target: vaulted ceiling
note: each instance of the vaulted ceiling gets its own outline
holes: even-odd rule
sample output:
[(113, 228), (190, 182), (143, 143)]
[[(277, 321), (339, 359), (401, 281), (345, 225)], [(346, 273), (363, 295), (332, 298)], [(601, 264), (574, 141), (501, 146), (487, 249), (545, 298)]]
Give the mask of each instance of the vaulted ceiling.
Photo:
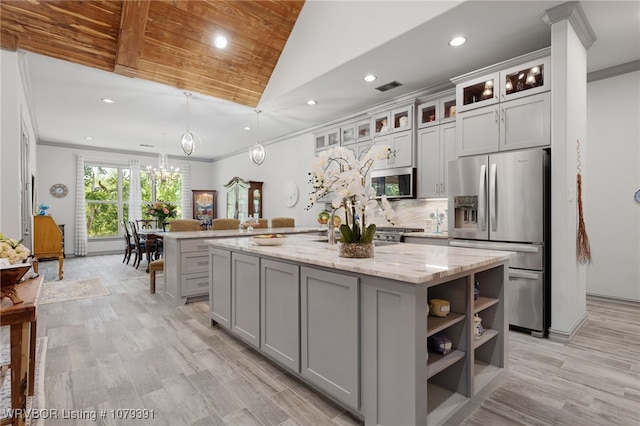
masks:
[[(161, 150), (175, 159), (184, 157), (179, 141), (187, 126), (199, 136), (200, 143), (190, 158), (214, 160), (246, 152), (257, 140), (267, 145), (267, 162), (273, 160), (268, 144), (299, 135), (298, 141), (313, 146), (308, 131), (355, 114), (374, 111), (387, 101), (426, 89), (452, 88), (451, 78), (551, 45), (551, 28), (539, 18), (547, 10), (563, 4), (563, 0), (508, 1), (472, 0), (319, 0), (293, 1), (205, 0), (0, 0), (1, 48), (17, 52), (17, 59), (37, 143), (84, 149), (132, 153), (154, 159)], [(587, 72), (605, 71), (624, 65), (640, 68), (640, 1), (581, 1), (580, 4), (598, 39), (587, 52)], [(225, 51), (214, 48), (212, 39), (220, 30), (230, 41)], [(468, 43), (455, 49), (448, 45), (451, 36), (465, 34)], [(395, 80), (403, 84), (384, 93), (375, 88)], [(361, 80), (365, 73), (375, 73), (379, 79), (373, 84)], [(185, 90), (193, 93), (186, 109)], [(110, 105), (100, 102), (104, 97), (116, 100)], [(308, 98), (319, 101), (313, 106), (305, 105)]]
[[(190, 1), (170, 0), (84, 1), (50, 0), (42, 1), (2, 0), (1, 5), (1, 36), (2, 48), (13, 50), (20, 49), (131, 77), (136, 77), (252, 107), (257, 106), (304, 3), (296, 0), (278, 1)], [(214, 46), (214, 38), (220, 35), (225, 36), (230, 44), (222, 50)]]

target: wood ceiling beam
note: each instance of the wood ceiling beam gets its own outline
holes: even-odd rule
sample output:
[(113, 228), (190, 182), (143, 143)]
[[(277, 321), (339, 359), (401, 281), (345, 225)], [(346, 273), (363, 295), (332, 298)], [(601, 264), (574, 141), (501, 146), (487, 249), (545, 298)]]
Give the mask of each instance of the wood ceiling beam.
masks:
[(11, 51), (17, 51), (18, 40), (16, 36), (12, 33), (4, 29), (0, 29), (0, 48)]
[(150, 4), (150, 0), (136, 0), (134, 1), (123, 1), (122, 7), (120, 31), (119, 32), (114, 69), (115, 73), (135, 78), (138, 74), (140, 53), (143, 42), (148, 13)]

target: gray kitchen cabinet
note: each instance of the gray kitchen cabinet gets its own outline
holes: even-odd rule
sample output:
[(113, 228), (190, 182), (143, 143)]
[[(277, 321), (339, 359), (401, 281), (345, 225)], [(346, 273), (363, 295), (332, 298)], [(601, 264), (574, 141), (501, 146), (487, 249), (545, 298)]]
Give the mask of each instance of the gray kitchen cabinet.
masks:
[(329, 129), (325, 129), (314, 133), (315, 139), (315, 152), (320, 151), (334, 147), (340, 145), (341, 136), (341, 132), (340, 128), (331, 128)]
[(518, 57), (451, 79), (456, 85), (456, 97), (457, 111), (461, 112), (483, 107), (548, 91), (551, 85), (549, 47)]
[(301, 266), (301, 375), (309, 381), (354, 409), (359, 408), (359, 288), (359, 278), (318, 269)]
[(448, 92), (439, 94), (438, 97), (426, 100), (417, 107), (417, 127), (420, 128), (443, 124), (449, 122), (455, 121), (457, 111), (456, 104), (456, 98), (455, 91)]
[(471, 155), (543, 146), (549, 146), (551, 141), (551, 133), (550, 92), (524, 97), (487, 107), (475, 109), (458, 114), (456, 134), (457, 145), (456, 152), (458, 156)]
[(456, 152), (457, 156), (473, 155), (487, 153), (497, 152), (499, 149), (499, 128), (500, 118), (498, 105), (493, 105), (484, 107), (458, 113), (456, 123)]
[(214, 248), (209, 248), (209, 259), (210, 269), (209, 274), (210, 280), (210, 295), (209, 299), (210, 313), (210, 318), (222, 326), (227, 329), (231, 329), (231, 252), (225, 250)]
[(550, 92), (545, 92), (540, 94), (524, 97), (506, 102), (500, 103), (500, 130), (499, 149), (500, 151), (530, 148), (540, 146), (549, 146), (551, 142), (551, 107)]
[(363, 142), (370, 141), (372, 136), (371, 127), (371, 118), (368, 117), (358, 120), (356, 124), (356, 140), (358, 143)]
[(300, 372), (300, 298), (299, 266), (292, 264), (266, 259), (260, 259), (260, 291), (261, 295), (260, 310), (260, 349), (269, 356), (295, 372)]
[(404, 132), (393, 133), (375, 138), (375, 145), (389, 145), (391, 149), (392, 153), (391, 157), (386, 161), (379, 161), (372, 169), (378, 170), (381, 169), (407, 167), (413, 167), (414, 163), (414, 134), (413, 130), (402, 131)]
[(204, 243), (205, 237), (201, 238), (185, 239), (164, 238), (165, 278), (165, 292), (174, 301), (182, 304), (191, 299), (199, 299), (207, 296), (209, 291), (209, 266), (208, 245)]
[(417, 198), (446, 198), (448, 195), (447, 180), (448, 168), (448, 162), (455, 159), (456, 139), (456, 123), (452, 122), (445, 124), (419, 129), (417, 135), (417, 150), (418, 154), (417, 169), (418, 179)]
[(258, 257), (237, 253), (232, 253), (231, 258), (231, 331), (233, 333), (252, 346), (259, 348), (260, 344), (260, 262)]

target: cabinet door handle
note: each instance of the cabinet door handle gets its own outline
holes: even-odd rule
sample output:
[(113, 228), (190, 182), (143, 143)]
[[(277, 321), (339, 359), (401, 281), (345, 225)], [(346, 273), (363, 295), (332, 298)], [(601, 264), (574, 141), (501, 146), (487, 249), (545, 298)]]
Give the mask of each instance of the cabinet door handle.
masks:
[(505, 119), (504, 112), (504, 107), (502, 107), (501, 110), (501, 119), (504, 124)]
[(495, 112), (495, 121), (497, 125), (499, 121), (499, 113), (497, 107), (494, 112)]

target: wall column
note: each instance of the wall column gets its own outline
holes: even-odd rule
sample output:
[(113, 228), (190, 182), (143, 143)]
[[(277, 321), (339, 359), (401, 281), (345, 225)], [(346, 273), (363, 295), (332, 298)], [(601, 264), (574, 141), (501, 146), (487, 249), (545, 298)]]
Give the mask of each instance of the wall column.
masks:
[(578, 221), (577, 210), (577, 140), (579, 140), (582, 160), (582, 171), (584, 175), (587, 143), (586, 133), (586, 50), (595, 42), (595, 37), (578, 2), (568, 2), (546, 11), (541, 19), (551, 26), (551, 109), (552, 113), (551, 148), (551, 251), (551, 325), (548, 338), (568, 343), (586, 319), (586, 283), (585, 266), (577, 263), (576, 242)]

